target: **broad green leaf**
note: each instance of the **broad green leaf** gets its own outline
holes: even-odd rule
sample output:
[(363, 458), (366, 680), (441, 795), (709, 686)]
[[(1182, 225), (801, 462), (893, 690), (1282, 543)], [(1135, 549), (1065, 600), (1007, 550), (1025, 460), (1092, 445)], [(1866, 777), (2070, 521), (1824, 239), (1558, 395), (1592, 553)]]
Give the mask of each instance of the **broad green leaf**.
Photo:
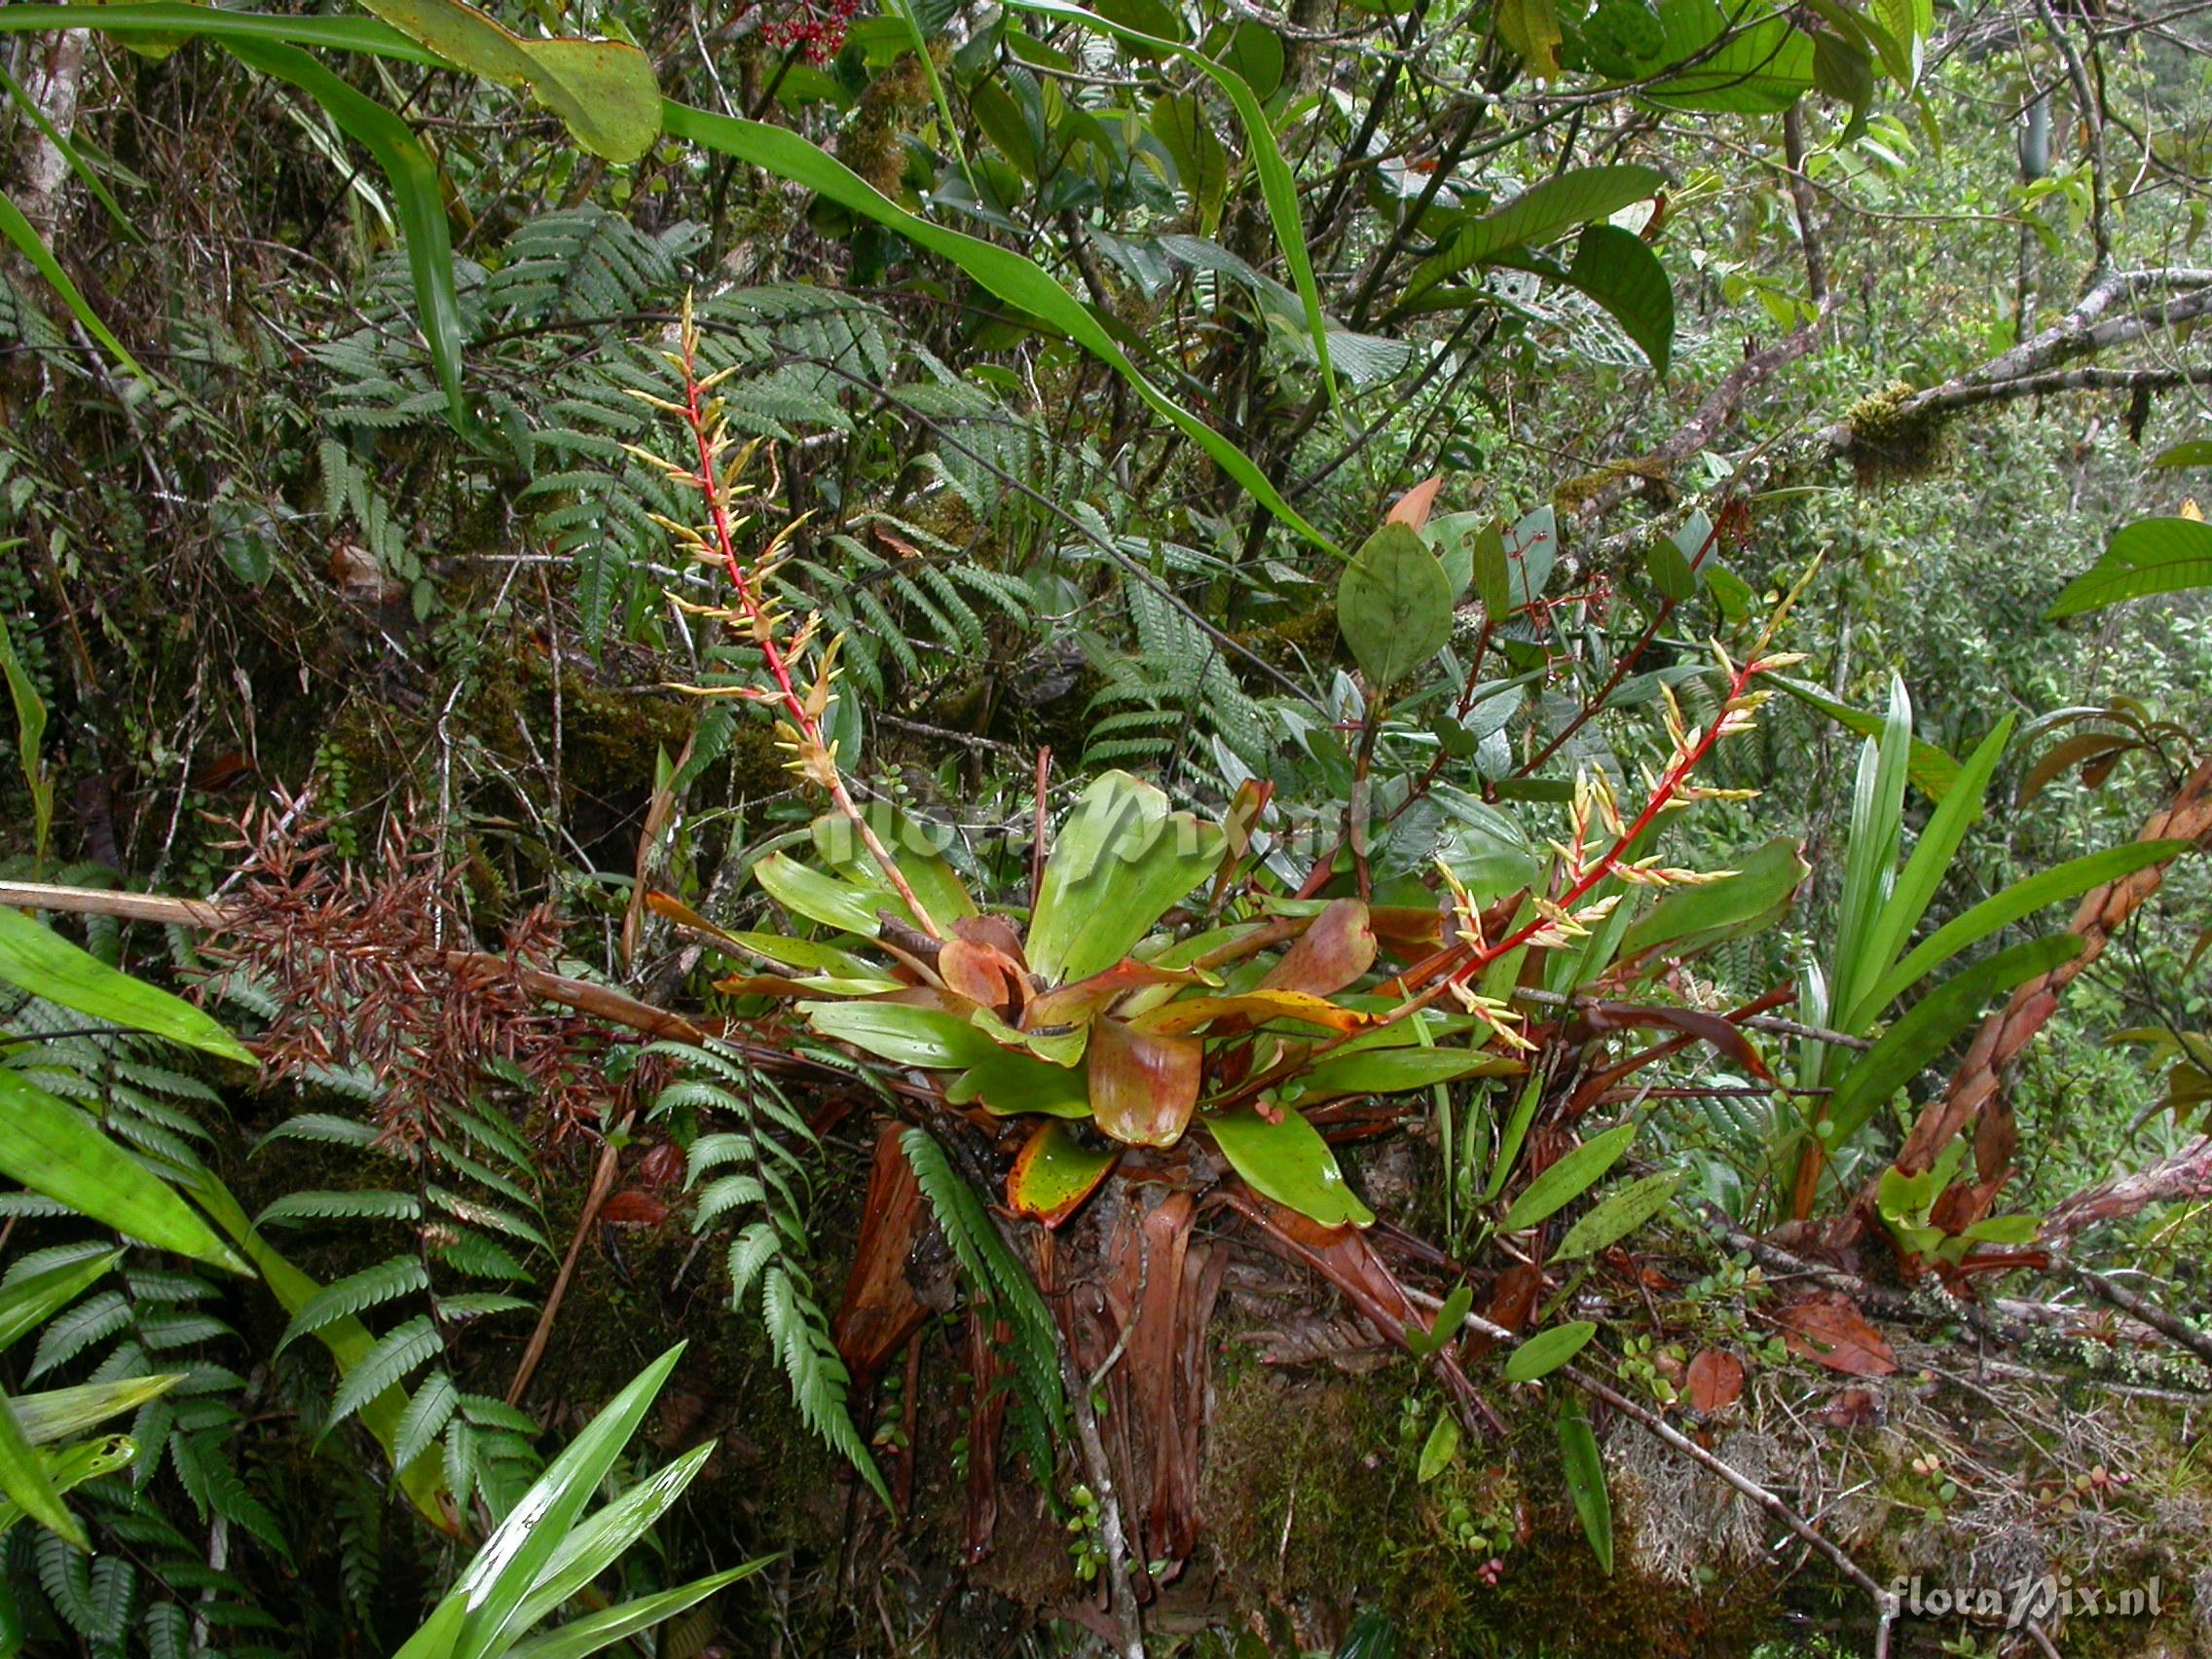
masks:
[(67, 1510), (45, 1466), (25, 1435), (8, 1396), (0, 1392), (0, 1491), (12, 1504), (81, 1551), (90, 1551), (90, 1541), (80, 1522)]
[(1461, 1429), (1449, 1405), (1441, 1411), (1423, 1445), (1417, 1467), (1417, 1482), (1425, 1485), (1444, 1472), (1456, 1457), (1461, 1442)]
[(1919, 1001), (1842, 1075), (1827, 1102), (1831, 1152), (1846, 1143), (1894, 1093), (1934, 1061), (1968, 1025), (1976, 1020), (1990, 999), (2079, 955), (2084, 945), (2081, 937), (2067, 934), (2019, 944), (1968, 968)]
[(53, 1445), (123, 1414), (131, 1413), (188, 1380), (184, 1374), (160, 1374), (74, 1385), (18, 1396), (12, 1401), (16, 1420), (26, 1441), (33, 1446)]
[(1862, 35), (1857, 41), (1836, 30), (1821, 29), (1814, 31), (1813, 74), (1816, 88), (1825, 95), (1847, 106), (1851, 112), (1847, 125), (1837, 138), (1838, 145), (1852, 143), (1864, 131), (1877, 82), (1869, 44)]
[(508, 87), (529, 86), (540, 102), (555, 112), (583, 148), (613, 163), (632, 163), (644, 155), (661, 131), (661, 99), (650, 61), (637, 46), (609, 40), (526, 38), (510, 32), (486, 14), (458, 0), (359, 0), (365, 8), (456, 66)]
[[(1151, 408), (1176, 425), (1282, 523), (1326, 552), (1340, 552), (1330, 539), (1299, 513), (1247, 455), (1153, 385), (1137, 368), (1106, 326), (1044, 269), (1017, 252), (935, 224), (903, 209), (820, 148), (786, 129), (709, 112), (673, 101), (663, 104), (664, 127), (673, 135), (761, 167), (879, 223), (959, 266), (972, 279), (1004, 301), (1056, 328), (1109, 364)], [(1079, 7), (1043, 8), (1058, 14), (1078, 13)]]
[(7, 1348), (73, 1301), (119, 1263), (124, 1253), (118, 1250), (63, 1264), (27, 1276), (0, 1290), (0, 1350)]
[(1494, 624), (1501, 623), (1513, 608), (1509, 564), (1501, 526), (1493, 520), (1471, 540), (1471, 583), (1488, 618)]
[(1002, 1052), (987, 1035), (962, 1017), (943, 1009), (884, 1001), (805, 1002), (794, 1005), (819, 1034), (847, 1043), (901, 1066), (962, 1070), (983, 1064)]
[(588, 1613), (541, 1637), (523, 1641), (506, 1650), (511, 1659), (582, 1659), (670, 1619), (730, 1584), (757, 1572), (780, 1558), (765, 1557), (676, 1588), (633, 1600), (597, 1612)]
[(1325, 1226), (1369, 1226), (1376, 1217), (1346, 1182), (1332, 1149), (1307, 1120), (1295, 1110), (1280, 1111), (1280, 1122), (1271, 1123), (1248, 1105), (1203, 1116), (1200, 1120), (1233, 1168), (1257, 1191)]
[(1156, 98), (1149, 113), (1152, 129), (1175, 164), (1179, 185), (1190, 197), (1202, 229), (1209, 235), (1220, 217), (1231, 174), (1230, 160), (1199, 100), (1191, 93), (1168, 92)]
[(1534, 1382), (1567, 1363), (1596, 1336), (1598, 1325), (1588, 1321), (1576, 1321), (1540, 1331), (1522, 1344), (1508, 1356), (1503, 1369), (1507, 1380), (1517, 1382)]
[[(122, 365), (149, 387), (157, 384), (115, 336), (93, 310), (27, 218), (5, 193), (0, 193), (0, 233), (54, 289), (89, 333)], [(0, 18), (5, 17), (8, 9), (0, 7)]]
[(1870, 0), (1869, 10), (1881, 32), (1873, 37), (1882, 51), (1885, 67), (1900, 88), (1910, 92), (1917, 84), (1922, 70), (1925, 44), (1934, 31), (1934, 0)]
[(110, 967), (19, 911), (0, 905), (0, 977), (50, 1001), (107, 1022), (146, 1032), (247, 1065), (259, 1065), (256, 1057), (217, 1021), (193, 1005)]
[(2183, 855), (2192, 843), (2169, 840), (2130, 843), (2067, 862), (2016, 882), (1951, 920), (1923, 940), (1870, 992), (1864, 1006), (1874, 1017), (1923, 978), (1962, 951), (2046, 905), (2079, 897), (2092, 889)]
[(1571, 1501), (1603, 1571), (1610, 1577), (1613, 1567), (1613, 1536), (1611, 1511), (1605, 1485), (1603, 1460), (1593, 1430), (1577, 1407), (1564, 1410), (1559, 1424), (1563, 1468)]
[(1593, 223), (1584, 228), (1566, 279), (1606, 311), (1647, 356), (1655, 374), (1664, 378), (1668, 371), (1675, 329), (1675, 302), (1668, 276), (1655, 252), (1637, 235), (1610, 224)]
[(864, 886), (813, 868), (778, 852), (756, 862), (752, 872), (763, 890), (783, 907), (806, 919), (846, 932), (871, 937), (879, 931), (881, 908), (902, 908), (888, 886)]
[(1417, 531), (1403, 524), (1388, 524), (1367, 539), (1341, 574), (1337, 598), (1338, 625), (1356, 661), (1379, 694), (1426, 665), (1449, 641), (1453, 624), (1453, 586), (1440, 562)]
[(1121, 1161), (1121, 1148), (1086, 1145), (1066, 1124), (1053, 1120), (1037, 1127), (1010, 1166), (1007, 1187), (1009, 1208), (1053, 1229), (1069, 1218)]
[(1538, 247), (1580, 226), (1604, 220), (1622, 208), (1654, 196), (1666, 186), (1666, 176), (1653, 167), (1635, 164), (1613, 164), (1573, 169), (1535, 184), (1499, 208), (1457, 229), (1444, 243), (1441, 250), (1419, 265), (1409, 279), (1404, 299), (1410, 301), (1439, 282), (1514, 247)]
[(1679, 1177), (1675, 1172), (1642, 1177), (1612, 1193), (1573, 1224), (1553, 1256), (1553, 1260), (1573, 1260), (1597, 1253), (1638, 1230), (1670, 1206)]
[(2185, 517), (2160, 517), (2137, 521), (2117, 532), (2105, 553), (2091, 569), (2069, 583), (2046, 613), (2046, 620), (2085, 613), (2132, 599), (2212, 586), (2212, 525)]
[(91, 1219), (152, 1244), (242, 1273), (252, 1271), (167, 1184), (142, 1166), (83, 1112), (39, 1088), (10, 1069), (0, 1068), (0, 1172)]
[(2155, 467), (2163, 468), (2212, 466), (2212, 441), (2194, 440), (2174, 445), (2159, 453), (2150, 463)]
[(962, 1072), (945, 1092), (948, 1103), (956, 1105), (978, 1103), (998, 1115), (1039, 1114), (1063, 1119), (1086, 1120), (1091, 1116), (1088, 1077), (1082, 1066), (1063, 1066), (1029, 1053), (1003, 1051)]
[(1222, 63), (1241, 77), (1259, 99), (1269, 99), (1282, 84), (1286, 61), (1282, 37), (1265, 23), (1249, 20), (1236, 25), (1221, 57)]
[(1564, 39), (1554, 0), (1497, 0), (1493, 14), (1497, 35), (1523, 59), (1531, 75), (1548, 79), (1558, 77), (1561, 67), (1557, 52)]
[(1733, 114), (1777, 113), (1793, 105), (1813, 85), (1813, 42), (1779, 13), (1752, 13), (1729, 0), (1660, 0), (1659, 15), (1665, 40), (1661, 62), (1684, 66), (1672, 75), (1664, 73), (1641, 89), (1641, 96), (1674, 109)]
[(1652, 953), (1685, 958), (1726, 940), (1765, 929), (1786, 914), (1811, 868), (1794, 837), (1783, 836), (1769, 841), (1743, 862), (1736, 873), (1716, 881), (1668, 890), (1653, 907), (1631, 925), (1620, 943), (1624, 964)]
[(1090, 783), (1055, 836), (1024, 944), (1030, 968), (1054, 983), (1084, 979), (1118, 963), (1177, 904), (1213, 876), (1227, 851), (1224, 831), (1187, 812), (1173, 812), (1163, 792), (1122, 771), (1109, 771)]
[(1637, 1134), (1638, 1124), (1630, 1122), (1604, 1132), (1567, 1153), (1538, 1175), (1511, 1205), (1499, 1228), (1505, 1233), (1518, 1232), (1541, 1222), (1596, 1184), (1625, 1153)]

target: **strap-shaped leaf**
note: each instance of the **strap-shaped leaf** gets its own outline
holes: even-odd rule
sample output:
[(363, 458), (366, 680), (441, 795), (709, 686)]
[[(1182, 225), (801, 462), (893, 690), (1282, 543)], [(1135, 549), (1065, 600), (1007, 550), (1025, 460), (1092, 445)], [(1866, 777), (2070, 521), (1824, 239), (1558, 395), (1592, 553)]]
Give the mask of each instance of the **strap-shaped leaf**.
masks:
[(176, 996), (119, 972), (19, 911), (0, 905), (0, 978), (50, 1001), (113, 1024), (146, 1032), (247, 1065), (258, 1065), (257, 1058), (215, 1019)]

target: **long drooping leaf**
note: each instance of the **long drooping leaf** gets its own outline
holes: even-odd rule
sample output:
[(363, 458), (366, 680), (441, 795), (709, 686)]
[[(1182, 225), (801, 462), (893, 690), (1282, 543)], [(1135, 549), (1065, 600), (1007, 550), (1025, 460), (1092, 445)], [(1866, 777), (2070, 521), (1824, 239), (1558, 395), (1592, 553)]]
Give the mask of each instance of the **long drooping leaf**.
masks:
[(453, 424), (465, 435), (481, 430), (462, 389), (462, 334), (450, 236), (437, 166), (407, 125), (388, 108), (350, 86), (304, 51), (250, 36), (225, 36), (224, 47), (247, 65), (293, 85), (315, 99), (343, 130), (368, 149), (386, 175), (402, 231), (421, 324)]
[(2104, 554), (2091, 569), (2069, 583), (2046, 614), (2052, 619), (2089, 612), (2128, 600), (2212, 585), (2212, 526), (2194, 518), (2176, 516), (2142, 519), (2117, 532)]
[(1932, 1062), (1982, 1011), (1990, 999), (2079, 955), (2084, 943), (2078, 936), (2066, 934), (2014, 946), (1964, 971), (1914, 1005), (1840, 1078), (1826, 1107), (1832, 1126), (1831, 1150), (1846, 1143), (1897, 1090)]
[(1651, 247), (1634, 233), (1608, 223), (1592, 223), (1584, 229), (1566, 274), (1567, 280), (1607, 312), (1649, 359), (1655, 374), (1664, 378), (1669, 369), (1676, 323), (1674, 296), (1664, 267)]
[(85, 28), (129, 40), (206, 38), (218, 40), (243, 39), (358, 53), (441, 68), (455, 67), (383, 22), (359, 17), (284, 16), (201, 7), (178, 0), (144, 0), (127, 6), (94, 8), (77, 5), (14, 5), (0, 9), (0, 31), (13, 32)]
[(2169, 840), (2131, 843), (2067, 862), (2007, 887), (1942, 926), (1912, 950), (1868, 996), (1865, 1005), (1875, 1016), (1919, 980), (1966, 949), (2047, 904), (2075, 899), (2096, 887), (2180, 856), (2192, 843)]
[(1558, 1421), (1564, 1473), (1572, 1503), (1603, 1571), (1609, 1576), (1613, 1568), (1613, 1527), (1602, 1457), (1593, 1429), (1577, 1405), (1569, 1400)]
[(64, 1007), (127, 1028), (143, 1031), (247, 1065), (258, 1065), (257, 1058), (215, 1019), (187, 1002), (114, 969), (16, 909), (0, 906), (0, 978)]
[(645, 1596), (580, 1617), (544, 1636), (518, 1643), (505, 1651), (516, 1659), (582, 1659), (674, 1617), (730, 1584), (756, 1573), (778, 1558), (764, 1557), (656, 1594)]
[(1334, 542), (1298, 512), (1245, 453), (1158, 388), (1134, 364), (1103, 324), (1046, 270), (1019, 253), (940, 226), (907, 211), (819, 147), (788, 129), (670, 101), (663, 106), (666, 131), (789, 179), (842, 206), (891, 228), (913, 242), (953, 262), (987, 291), (1056, 328), (1113, 367), (1147, 404), (1188, 435), (1277, 519), (1320, 548), (1342, 555)]
[[(10, 198), (0, 192), (0, 231), (31, 266), (47, 280), (89, 333), (117, 359), (120, 364), (148, 385), (155, 382), (96, 314), (36, 230)], [(0, 17), (6, 17), (6, 9), (0, 9)]]
[(1054, 17), (1105, 33), (1156, 53), (1175, 55), (1206, 75), (1228, 96), (1245, 129), (1249, 154), (1260, 182), (1263, 200), (1303, 307), (1324, 384), (1333, 405), (1342, 406), (1330, 356), (1329, 332), (1306, 241), (1295, 179), (1258, 97), (1237, 70), (1192, 46), (1139, 30), (1062, 0), (1008, 0), (1011, 9)]
[(242, 1273), (251, 1270), (169, 1186), (140, 1164), (81, 1110), (53, 1096), (11, 1070), (0, 1067), (0, 1172), (95, 1221), (152, 1244)]
[(461, 68), (506, 86), (529, 86), (540, 101), (557, 114), (585, 150), (617, 163), (633, 162), (644, 154), (660, 132), (660, 95), (649, 58), (637, 47), (620, 41), (567, 38), (530, 38), (513, 34), (486, 14), (458, 0), (359, 0), (364, 8)]

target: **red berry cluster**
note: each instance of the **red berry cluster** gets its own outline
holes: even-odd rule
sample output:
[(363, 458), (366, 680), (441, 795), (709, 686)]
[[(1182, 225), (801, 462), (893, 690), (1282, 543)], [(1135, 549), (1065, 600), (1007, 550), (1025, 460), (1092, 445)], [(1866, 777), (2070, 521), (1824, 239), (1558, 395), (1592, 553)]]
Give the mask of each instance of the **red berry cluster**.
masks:
[(793, 0), (790, 11), (780, 19), (764, 22), (760, 36), (770, 46), (799, 48), (809, 62), (818, 66), (834, 56), (843, 44), (848, 24), (861, 6), (858, 0)]

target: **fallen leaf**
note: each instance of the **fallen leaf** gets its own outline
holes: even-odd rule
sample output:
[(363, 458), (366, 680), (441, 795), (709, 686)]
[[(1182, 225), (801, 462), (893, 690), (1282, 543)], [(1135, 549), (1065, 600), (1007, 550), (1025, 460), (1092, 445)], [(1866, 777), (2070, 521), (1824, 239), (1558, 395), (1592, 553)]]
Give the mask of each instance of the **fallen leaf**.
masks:
[(1705, 1348), (1691, 1359), (1687, 1373), (1688, 1396), (1693, 1409), (1701, 1414), (1710, 1414), (1723, 1409), (1735, 1402), (1742, 1393), (1746, 1380), (1745, 1366), (1735, 1355), (1723, 1349)]
[(663, 1221), (668, 1214), (668, 1206), (648, 1193), (634, 1188), (618, 1192), (609, 1197), (602, 1207), (599, 1219), (606, 1224), (651, 1226)]
[(1789, 1350), (1798, 1357), (1812, 1359), (1833, 1370), (1854, 1376), (1874, 1377), (1890, 1375), (1899, 1368), (1892, 1346), (1866, 1320), (1850, 1299), (1838, 1293), (1824, 1293), (1782, 1309), (1777, 1315)]

